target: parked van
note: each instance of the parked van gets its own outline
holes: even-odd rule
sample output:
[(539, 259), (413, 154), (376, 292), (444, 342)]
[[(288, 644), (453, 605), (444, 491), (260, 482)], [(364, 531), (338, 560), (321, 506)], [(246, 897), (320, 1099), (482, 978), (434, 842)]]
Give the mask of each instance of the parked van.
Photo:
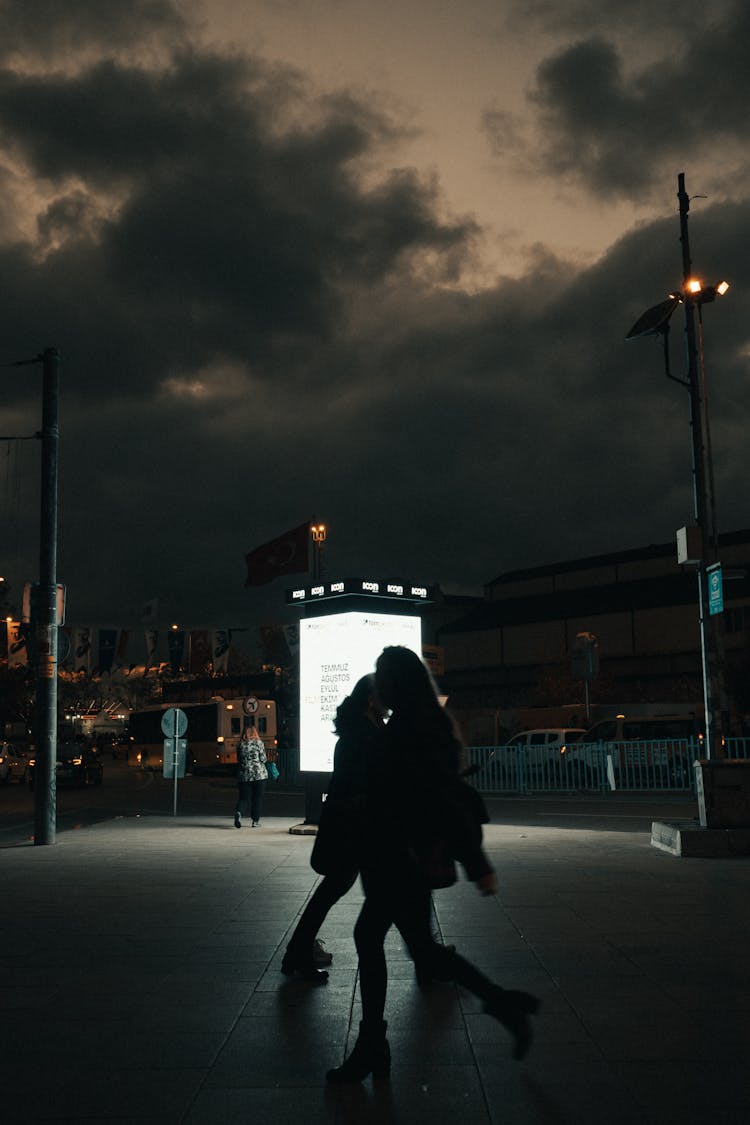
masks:
[(618, 716), (597, 722), (565, 753), (566, 767), (581, 785), (600, 785), (604, 770), (610, 787), (631, 786), (639, 787), (646, 782), (666, 785), (690, 768), (692, 740), (703, 739), (700, 721), (695, 715)]
[(560, 755), (565, 752), (565, 747), (577, 741), (586, 731), (582, 728), (543, 728), (529, 730), (517, 733), (506, 744), (506, 749), (519, 748), (534, 748), (534, 756), (539, 760), (559, 759)]
[(656, 741), (672, 739), (686, 739), (702, 737), (702, 733), (699, 720), (694, 716), (687, 715), (663, 716), (640, 716), (628, 717), (624, 715), (619, 715), (614, 718), (600, 721), (583, 733), (579, 740), (583, 743), (633, 741)]

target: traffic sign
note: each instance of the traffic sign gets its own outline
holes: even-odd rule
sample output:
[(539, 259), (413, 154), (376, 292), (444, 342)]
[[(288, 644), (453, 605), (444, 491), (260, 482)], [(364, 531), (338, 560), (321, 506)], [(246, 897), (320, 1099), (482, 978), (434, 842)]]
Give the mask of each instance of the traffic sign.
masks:
[(717, 563), (707, 568), (709, 611), (709, 615), (714, 615), (724, 612), (722, 563)]
[(163, 778), (184, 778), (186, 772), (187, 740), (180, 738), (168, 738), (164, 740), (163, 753)]
[(179, 738), (183, 736), (187, 729), (188, 722), (185, 712), (178, 708), (170, 708), (164, 712), (161, 721), (161, 729), (164, 735), (168, 738)]
[(589, 632), (578, 632), (572, 649), (571, 656), (571, 674), (574, 679), (588, 682), (597, 679), (599, 674), (599, 648), (597, 636)]
[(253, 696), (249, 696), (244, 699), (242, 704), (243, 710), (246, 715), (253, 715), (257, 713), (259, 709), (259, 702), (257, 698)]
[(163, 752), (163, 777), (174, 779), (173, 816), (177, 815), (177, 779), (185, 776), (186, 770), (187, 748), (187, 741), (181, 737), (187, 731), (188, 721), (185, 712), (178, 708), (169, 708), (163, 714), (161, 720), (161, 729), (165, 736)]

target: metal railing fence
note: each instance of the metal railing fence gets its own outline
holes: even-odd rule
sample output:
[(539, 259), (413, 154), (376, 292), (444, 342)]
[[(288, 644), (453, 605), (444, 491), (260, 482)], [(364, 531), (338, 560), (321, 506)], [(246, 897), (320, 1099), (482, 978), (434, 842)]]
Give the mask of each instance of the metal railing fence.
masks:
[[(701, 739), (669, 740), (569, 744), (564, 754), (550, 746), (485, 746), (468, 748), (469, 763), (474, 769), (469, 779), (478, 790), (489, 793), (566, 792), (584, 791), (597, 792), (651, 790), (693, 792), (695, 788), (693, 761), (703, 756)], [(277, 761), (281, 784), (291, 789), (304, 789), (306, 775), (299, 770), (299, 750), (295, 748), (279, 748)], [(731, 738), (724, 741), (724, 756), (736, 759), (750, 759), (750, 738)]]
[[(547, 746), (527, 746), (469, 747), (468, 752), (472, 771), (471, 782), (482, 792), (519, 793), (549, 791), (629, 791), (648, 790), (695, 791), (693, 761), (703, 756), (701, 739), (669, 739), (569, 744), (562, 754), (559, 748)], [(724, 757), (750, 759), (750, 738), (725, 739)]]

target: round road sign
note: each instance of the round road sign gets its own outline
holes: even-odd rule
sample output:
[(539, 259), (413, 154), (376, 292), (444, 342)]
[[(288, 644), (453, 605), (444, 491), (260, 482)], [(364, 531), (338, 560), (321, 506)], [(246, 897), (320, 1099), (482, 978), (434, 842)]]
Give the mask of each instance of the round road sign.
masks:
[(180, 738), (185, 734), (188, 724), (187, 717), (184, 711), (178, 708), (170, 708), (164, 712), (161, 721), (161, 727), (163, 734), (169, 738)]

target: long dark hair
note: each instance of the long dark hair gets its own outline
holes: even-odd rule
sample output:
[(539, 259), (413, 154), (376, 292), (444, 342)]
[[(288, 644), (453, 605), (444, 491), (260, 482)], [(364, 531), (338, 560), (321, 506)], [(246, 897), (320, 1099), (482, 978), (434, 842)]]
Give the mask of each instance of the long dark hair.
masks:
[(403, 646), (388, 646), (382, 652), (376, 661), (376, 682), (381, 689), (384, 701), (395, 713), (406, 712), (410, 713), (419, 712), (442, 711), (438, 698), (436, 685), (427, 667), (415, 652)]
[(457, 769), (462, 751), (462, 744), (452, 719), (440, 703), (435, 682), (429, 670), (417, 654), (404, 646), (389, 646), (384, 649), (376, 663), (376, 685), (380, 693), (382, 702), (392, 710), (394, 717), (406, 723), (418, 737), (418, 741), (426, 746), (432, 745), (436, 752), (440, 746), (447, 754), (446, 766), (451, 769)]
[(373, 674), (367, 674), (356, 683), (349, 696), (344, 699), (337, 709), (334, 721), (334, 730), (337, 735), (341, 735), (344, 728), (355, 720), (362, 718), (366, 714), (371, 698), (375, 693), (375, 686)]

